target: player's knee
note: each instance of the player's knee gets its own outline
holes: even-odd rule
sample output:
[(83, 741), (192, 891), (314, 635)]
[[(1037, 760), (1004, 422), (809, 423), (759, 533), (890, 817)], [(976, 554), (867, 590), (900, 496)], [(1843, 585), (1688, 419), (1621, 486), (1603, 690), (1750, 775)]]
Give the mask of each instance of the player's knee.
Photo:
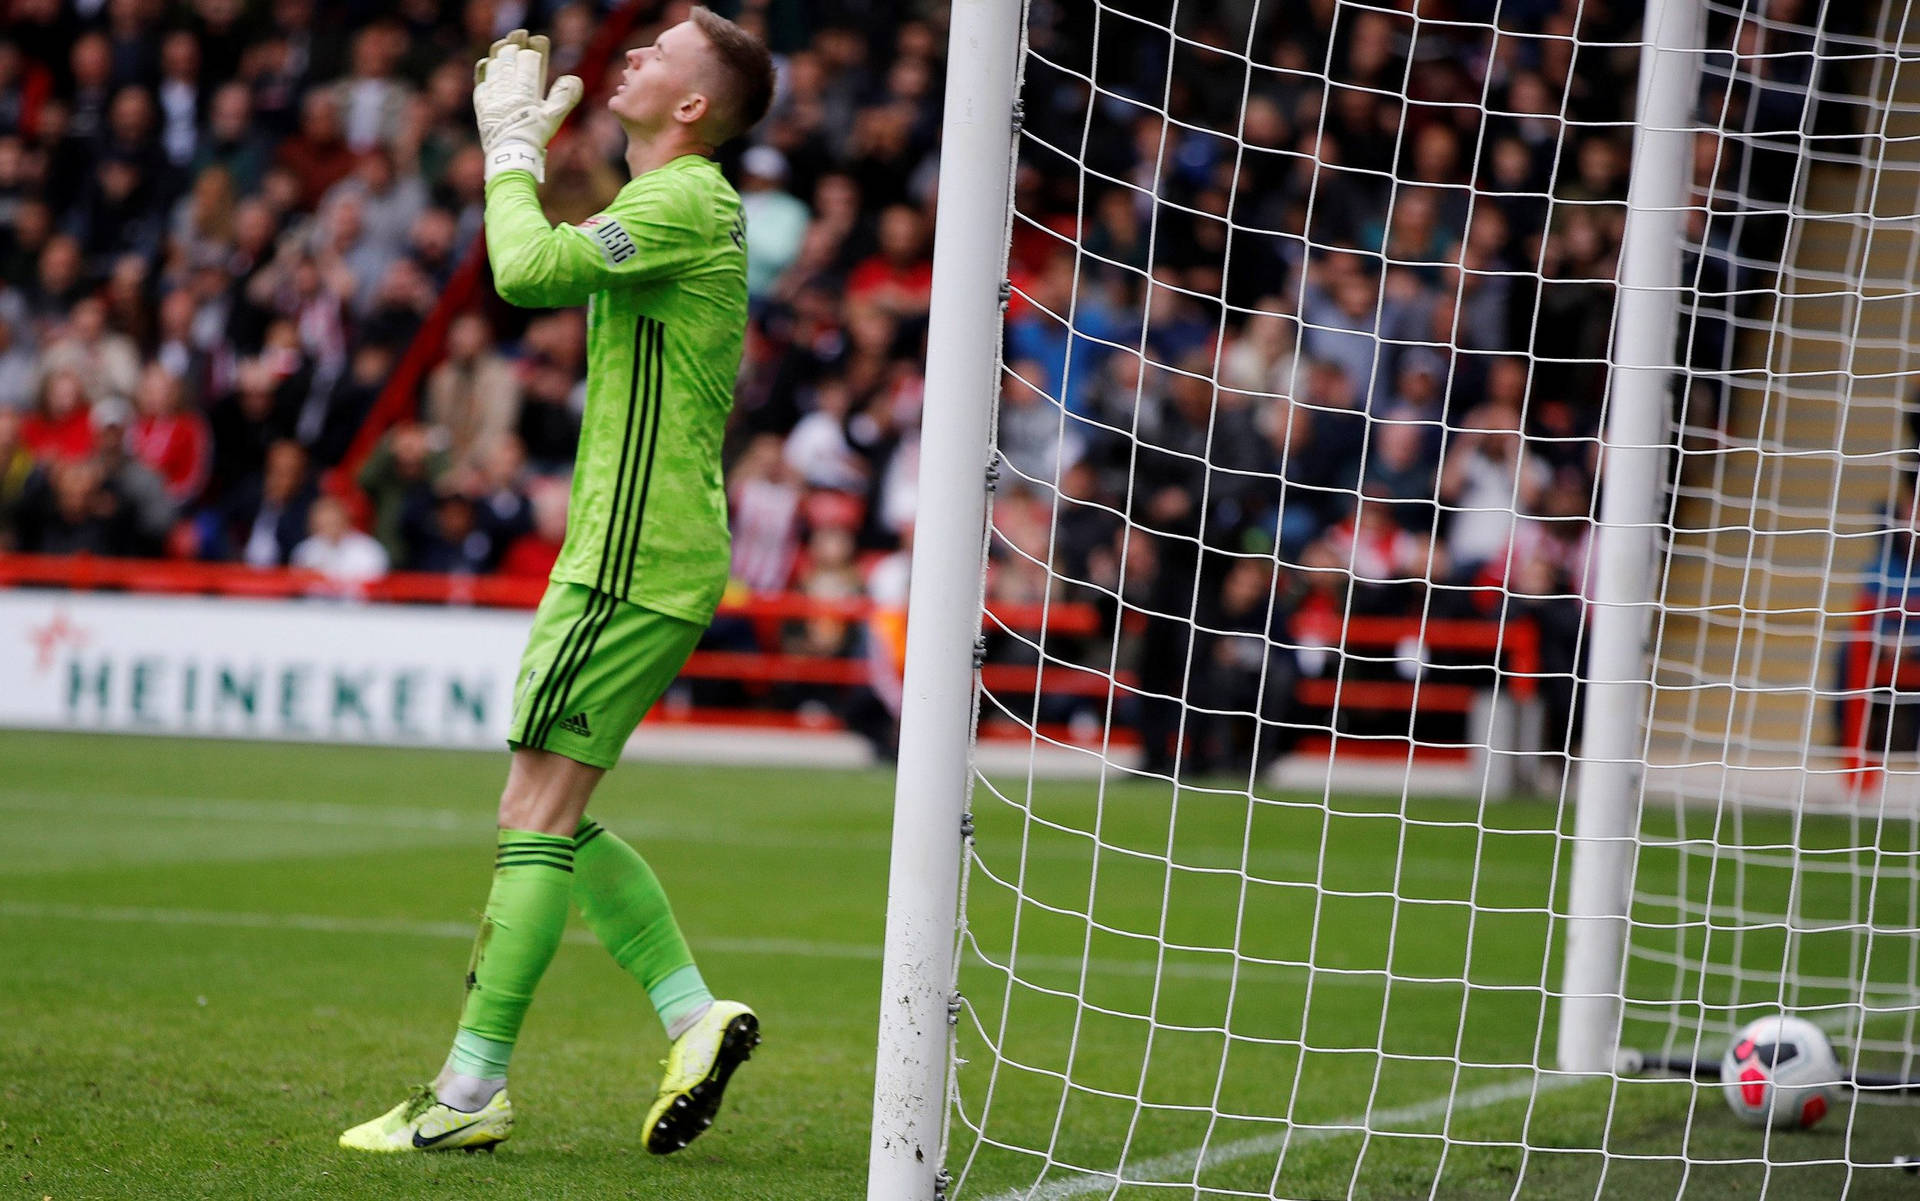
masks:
[(537, 793), (514, 789), (511, 784), (502, 793), (498, 808), (498, 826), (503, 829), (529, 830), (543, 832), (563, 832), (548, 830), (554, 823), (554, 811), (556, 807), (549, 798), (544, 798)]
[(501, 828), (569, 835), (573, 834), (601, 772), (556, 755), (525, 750), (516, 752), (498, 807), (498, 823)]

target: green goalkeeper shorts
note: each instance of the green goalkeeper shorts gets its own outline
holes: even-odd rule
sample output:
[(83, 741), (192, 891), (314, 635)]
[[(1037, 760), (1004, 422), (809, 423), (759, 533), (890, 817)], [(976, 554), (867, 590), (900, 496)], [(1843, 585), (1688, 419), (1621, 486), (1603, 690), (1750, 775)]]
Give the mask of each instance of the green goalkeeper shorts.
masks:
[(703, 628), (582, 585), (551, 581), (539, 606), (519, 670), (508, 745), (546, 750), (595, 767), (611, 768), (643, 716), (665, 692), (697, 644)]

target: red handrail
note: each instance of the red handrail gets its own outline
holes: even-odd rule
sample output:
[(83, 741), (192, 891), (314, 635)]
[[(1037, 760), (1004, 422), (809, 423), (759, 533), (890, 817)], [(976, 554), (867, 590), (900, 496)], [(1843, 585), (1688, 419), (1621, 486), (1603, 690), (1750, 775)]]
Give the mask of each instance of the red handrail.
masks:
[[(1405, 641), (1414, 640), (1432, 649), (1486, 651), (1504, 658), (1512, 692), (1520, 701), (1533, 698), (1540, 673), (1538, 628), (1526, 618), (1512, 618), (1507, 621), (1376, 616), (1302, 616), (1295, 620), (1293, 631), (1297, 641), (1306, 642), (1311, 635), (1329, 646), (1395, 648)], [(1423, 683), (1417, 685), (1421, 696), (1442, 685)], [(1410, 703), (1416, 686), (1406, 682), (1405, 703)], [(1360, 682), (1348, 680), (1340, 685), (1343, 691), (1354, 688)], [(1376, 689), (1374, 695), (1387, 696)]]
[[(353, 599), (386, 603), (449, 604), (500, 608), (535, 609), (548, 583), (542, 578), (400, 572), (348, 589), (316, 572), (294, 568), (259, 569), (233, 563), (0, 553), (0, 588), (25, 586), (262, 598), (290, 598), (350, 595)], [(824, 616), (858, 621), (886, 608), (865, 598), (830, 599), (787, 593), (728, 597), (718, 608), (721, 615), (793, 620)], [(1051, 606), (994, 602), (990, 607), (998, 622), (1024, 631), (1045, 628), (1057, 634), (1092, 634), (1100, 628), (1099, 615), (1089, 604), (1056, 603)]]

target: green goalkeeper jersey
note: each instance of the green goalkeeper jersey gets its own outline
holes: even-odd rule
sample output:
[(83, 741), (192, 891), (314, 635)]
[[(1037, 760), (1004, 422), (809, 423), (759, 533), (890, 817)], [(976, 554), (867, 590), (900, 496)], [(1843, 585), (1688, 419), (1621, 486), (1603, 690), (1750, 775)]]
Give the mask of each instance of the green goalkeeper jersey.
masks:
[(580, 225), (550, 226), (539, 204), (534, 177), (527, 171), (504, 171), (486, 184), (486, 238), (497, 290), (508, 302), (525, 307), (589, 306), (587, 398), (571, 491), (567, 535), (551, 579), (584, 585), (691, 623), (709, 622), (727, 582), (730, 547), (720, 450), (742, 352), (747, 310), (745, 231), (739, 198), (713, 161), (690, 154), (632, 179), (605, 209)]

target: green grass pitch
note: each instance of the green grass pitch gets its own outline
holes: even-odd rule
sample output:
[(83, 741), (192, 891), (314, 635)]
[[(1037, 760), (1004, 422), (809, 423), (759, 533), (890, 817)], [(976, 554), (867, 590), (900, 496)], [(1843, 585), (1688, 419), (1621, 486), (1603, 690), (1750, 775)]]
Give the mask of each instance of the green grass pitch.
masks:
[[(836, 1201), (863, 1197), (892, 781), (888, 773), (624, 765), (608, 778), (594, 814), (643, 848), (667, 884), (710, 981), (761, 1010), (768, 1040), (741, 1074), (715, 1131), (681, 1156), (645, 1156), (637, 1129), (665, 1046), (642, 995), (576, 923), (534, 1005), (514, 1068), (519, 1132), (497, 1155), (373, 1159), (337, 1150), (337, 1131), (390, 1105), (445, 1055), (475, 913), (484, 898), (503, 755), (10, 733), (0, 736), (0, 1197), (646, 1198), (650, 1201)], [(1864, 1107), (1806, 1135), (1767, 1138), (1736, 1123), (1714, 1093), (1677, 1081), (1562, 1087), (1529, 1098), (1521, 1070), (1478, 1067), (1455, 1080), (1445, 1057), (1515, 1064), (1533, 1059), (1540, 1014), (1519, 986), (1552, 971), (1535, 907), (1553, 875), (1553, 807), (1515, 804), (1489, 810), (1485, 837), (1466, 831), (1479, 810), (1465, 802), (1396, 802), (1354, 799), (1329, 818), (1315, 798), (1247, 799), (1110, 784), (1097, 811), (1092, 783), (995, 781), (976, 795), (979, 844), (960, 1054), (968, 1058), (952, 1166), (969, 1165), (960, 1201), (996, 1201), (1035, 1181), (1042, 1163), (1017, 1147), (1050, 1146), (1059, 1161), (1111, 1169), (1124, 1143), (1132, 1173), (1192, 1181), (1191, 1150), (1206, 1142), (1205, 1196), (1635, 1198), (1920, 1197), (1913, 1177), (1802, 1161), (1882, 1161), (1920, 1150), (1913, 1109)], [(1044, 1197), (1192, 1197), (1192, 1188), (1074, 1188), (1083, 1177), (1054, 1168)], [(1307, 959), (1332, 971), (1233, 968), (1213, 947), (1226, 928), (1246, 954)], [(1276, 1182), (1278, 1112), (1301, 1117)], [(1446, 1119), (1432, 1103), (1455, 1087), (1479, 1103)], [(1379, 1129), (1365, 1136), (1336, 1127), (1370, 1109)], [(1437, 983), (1384, 985), (1384, 968)], [(1614, 1158), (1560, 1151), (1607, 1142)], [(1014, 979), (992, 965), (1015, 946)], [(1723, 1162), (1681, 1171), (1679, 1155)]]

